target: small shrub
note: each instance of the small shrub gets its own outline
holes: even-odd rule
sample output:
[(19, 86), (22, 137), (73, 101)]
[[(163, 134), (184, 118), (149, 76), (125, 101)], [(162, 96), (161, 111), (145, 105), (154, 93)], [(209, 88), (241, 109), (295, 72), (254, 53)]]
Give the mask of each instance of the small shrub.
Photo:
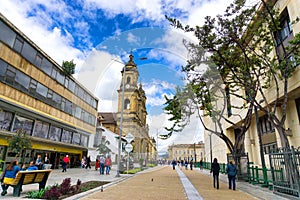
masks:
[(42, 189), (39, 191), (31, 191), (27, 193), (27, 198), (36, 199), (41, 199), (43, 196), (46, 190), (47, 189)]
[(65, 178), (60, 186), (60, 193), (64, 195), (68, 193), (70, 191), (71, 185), (71, 178), (66, 178), (66, 180)]
[(46, 191), (45, 192), (43, 196), (43, 199), (53, 200), (57, 200), (61, 195), (60, 190), (57, 185), (55, 185), (53, 186), (48, 190)]
[(126, 169), (123, 173), (124, 174), (128, 174), (126, 173), (130, 174), (134, 174), (139, 172), (143, 170), (140, 168), (133, 168), (135, 169), (131, 169), (127, 171)]

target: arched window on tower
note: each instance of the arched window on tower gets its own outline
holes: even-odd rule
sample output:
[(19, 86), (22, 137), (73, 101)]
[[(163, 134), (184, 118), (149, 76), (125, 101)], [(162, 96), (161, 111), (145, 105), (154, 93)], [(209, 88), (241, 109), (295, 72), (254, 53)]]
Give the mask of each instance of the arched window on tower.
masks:
[(128, 99), (126, 99), (124, 103), (124, 109), (130, 109), (130, 100)]
[(129, 78), (128, 76), (126, 82), (127, 83), (129, 84), (131, 80), (130, 76)]

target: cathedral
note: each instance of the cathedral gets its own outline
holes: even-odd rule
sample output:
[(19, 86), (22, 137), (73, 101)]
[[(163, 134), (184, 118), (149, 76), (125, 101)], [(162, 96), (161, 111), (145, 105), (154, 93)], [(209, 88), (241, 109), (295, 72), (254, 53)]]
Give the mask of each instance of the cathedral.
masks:
[(122, 71), (122, 80), (120, 86), (118, 90), (118, 109), (117, 113), (99, 113), (100, 121), (103, 127), (104, 127), (119, 135), (121, 129), (122, 131), (122, 136), (125, 137), (129, 132), (134, 136), (134, 140), (130, 143), (134, 146), (133, 150), (132, 155), (135, 161), (139, 161), (144, 160), (149, 161), (157, 159), (156, 141), (152, 138), (149, 137), (149, 128), (146, 122), (147, 113), (146, 106), (146, 97), (145, 92), (142, 87), (142, 84), (138, 82), (139, 75), (137, 67), (133, 59), (133, 55), (130, 53), (129, 60), (125, 65)]

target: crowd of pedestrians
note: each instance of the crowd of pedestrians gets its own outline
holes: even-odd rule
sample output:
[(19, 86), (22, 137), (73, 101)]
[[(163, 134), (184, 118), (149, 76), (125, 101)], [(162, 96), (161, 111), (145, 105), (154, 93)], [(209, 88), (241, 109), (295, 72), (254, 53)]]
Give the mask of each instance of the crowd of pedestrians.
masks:
[[(95, 163), (95, 170), (98, 170), (99, 168), (100, 174), (104, 174), (104, 173), (109, 176), (112, 165), (112, 162), (111, 157), (112, 156), (108, 155), (105, 157), (102, 153), (99, 158), (96, 158)], [(89, 169), (87, 168), (91, 169), (91, 159), (89, 155), (87, 158), (85, 157), (82, 158), (81, 165), (82, 168)]]
[[(226, 173), (228, 177), (228, 179), (229, 189), (236, 190), (236, 176), (238, 171), (237, 166), (233, 163), (235, 162), (231, 160), (226, 166)], [(219, 181), (220, 165), (218, 162), (217, 158), (214, 158), (212, 163), (211, 164), (210, 174), (211, 172), (213, 176), (212, 183), (213, 181), (213, 187), (217, 189), (219, 189)], [(170, 162), (170, 163), (172, 166), (173, 170), (175, 170), (177, 166), (182, 168), (183, 167), (187, 170), (188, 170), (188, 166), (190, 166), (190, 170), (193, 170), (193, 166), (194, 164), (193, 159), (189, 159), (191, 160), (189, 161), (186, 159), (178, 161), (175, 160), (175, 159)], [(199, 162), (199, 166), (200, 170), (203, 170), (203, 162), (202, 158)]]

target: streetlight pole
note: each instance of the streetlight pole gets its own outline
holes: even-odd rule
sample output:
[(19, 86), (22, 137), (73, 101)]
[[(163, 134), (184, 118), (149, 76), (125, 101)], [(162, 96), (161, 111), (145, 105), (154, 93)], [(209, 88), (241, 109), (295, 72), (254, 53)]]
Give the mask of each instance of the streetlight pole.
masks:
[(117, 166), (116, 177), (120, 177), (120, 169), (121, 153), (121, 144), (123, 128), (122, 126), (123, 124), (123, 117), (124, 103), (124, 99), (125, 83), (126, 69), (126, 65), (125, 63), (123, 70), (124, 68), (124, 71), (122, 83), (122, 93), (121, 108), (120, 125), (119, 137), (118, 146), (118, 151)]
[(212, 159), (213, 161), (212, 154), (212, 133), (209, 134), (210, 142), (210, 159), (212, 165)]
[[(124, 99), (125, 87), (126, 69), (126, 62), (125, 64), (119, 61), (115, 60), (116, 61), (121, 63), (124, 64), (124, 69), (123, 67), (124, 73), (123, 71), (122, 88), (122, 94), (121, 105), (120, 122), (120, 129), (119, 136), (118, 147), (118, 151), (117, 166), (116, 177), (120, 177), (120, 172), (121, 154), (121, 144), (123, 128), (123, 121), (124, 103)], [(131, 59), (133, 58), (132, 53), (130, 53), (130, 61), (134, 61)], [(143, 57), (138, 60), (145, 60), (148, 58)]]

